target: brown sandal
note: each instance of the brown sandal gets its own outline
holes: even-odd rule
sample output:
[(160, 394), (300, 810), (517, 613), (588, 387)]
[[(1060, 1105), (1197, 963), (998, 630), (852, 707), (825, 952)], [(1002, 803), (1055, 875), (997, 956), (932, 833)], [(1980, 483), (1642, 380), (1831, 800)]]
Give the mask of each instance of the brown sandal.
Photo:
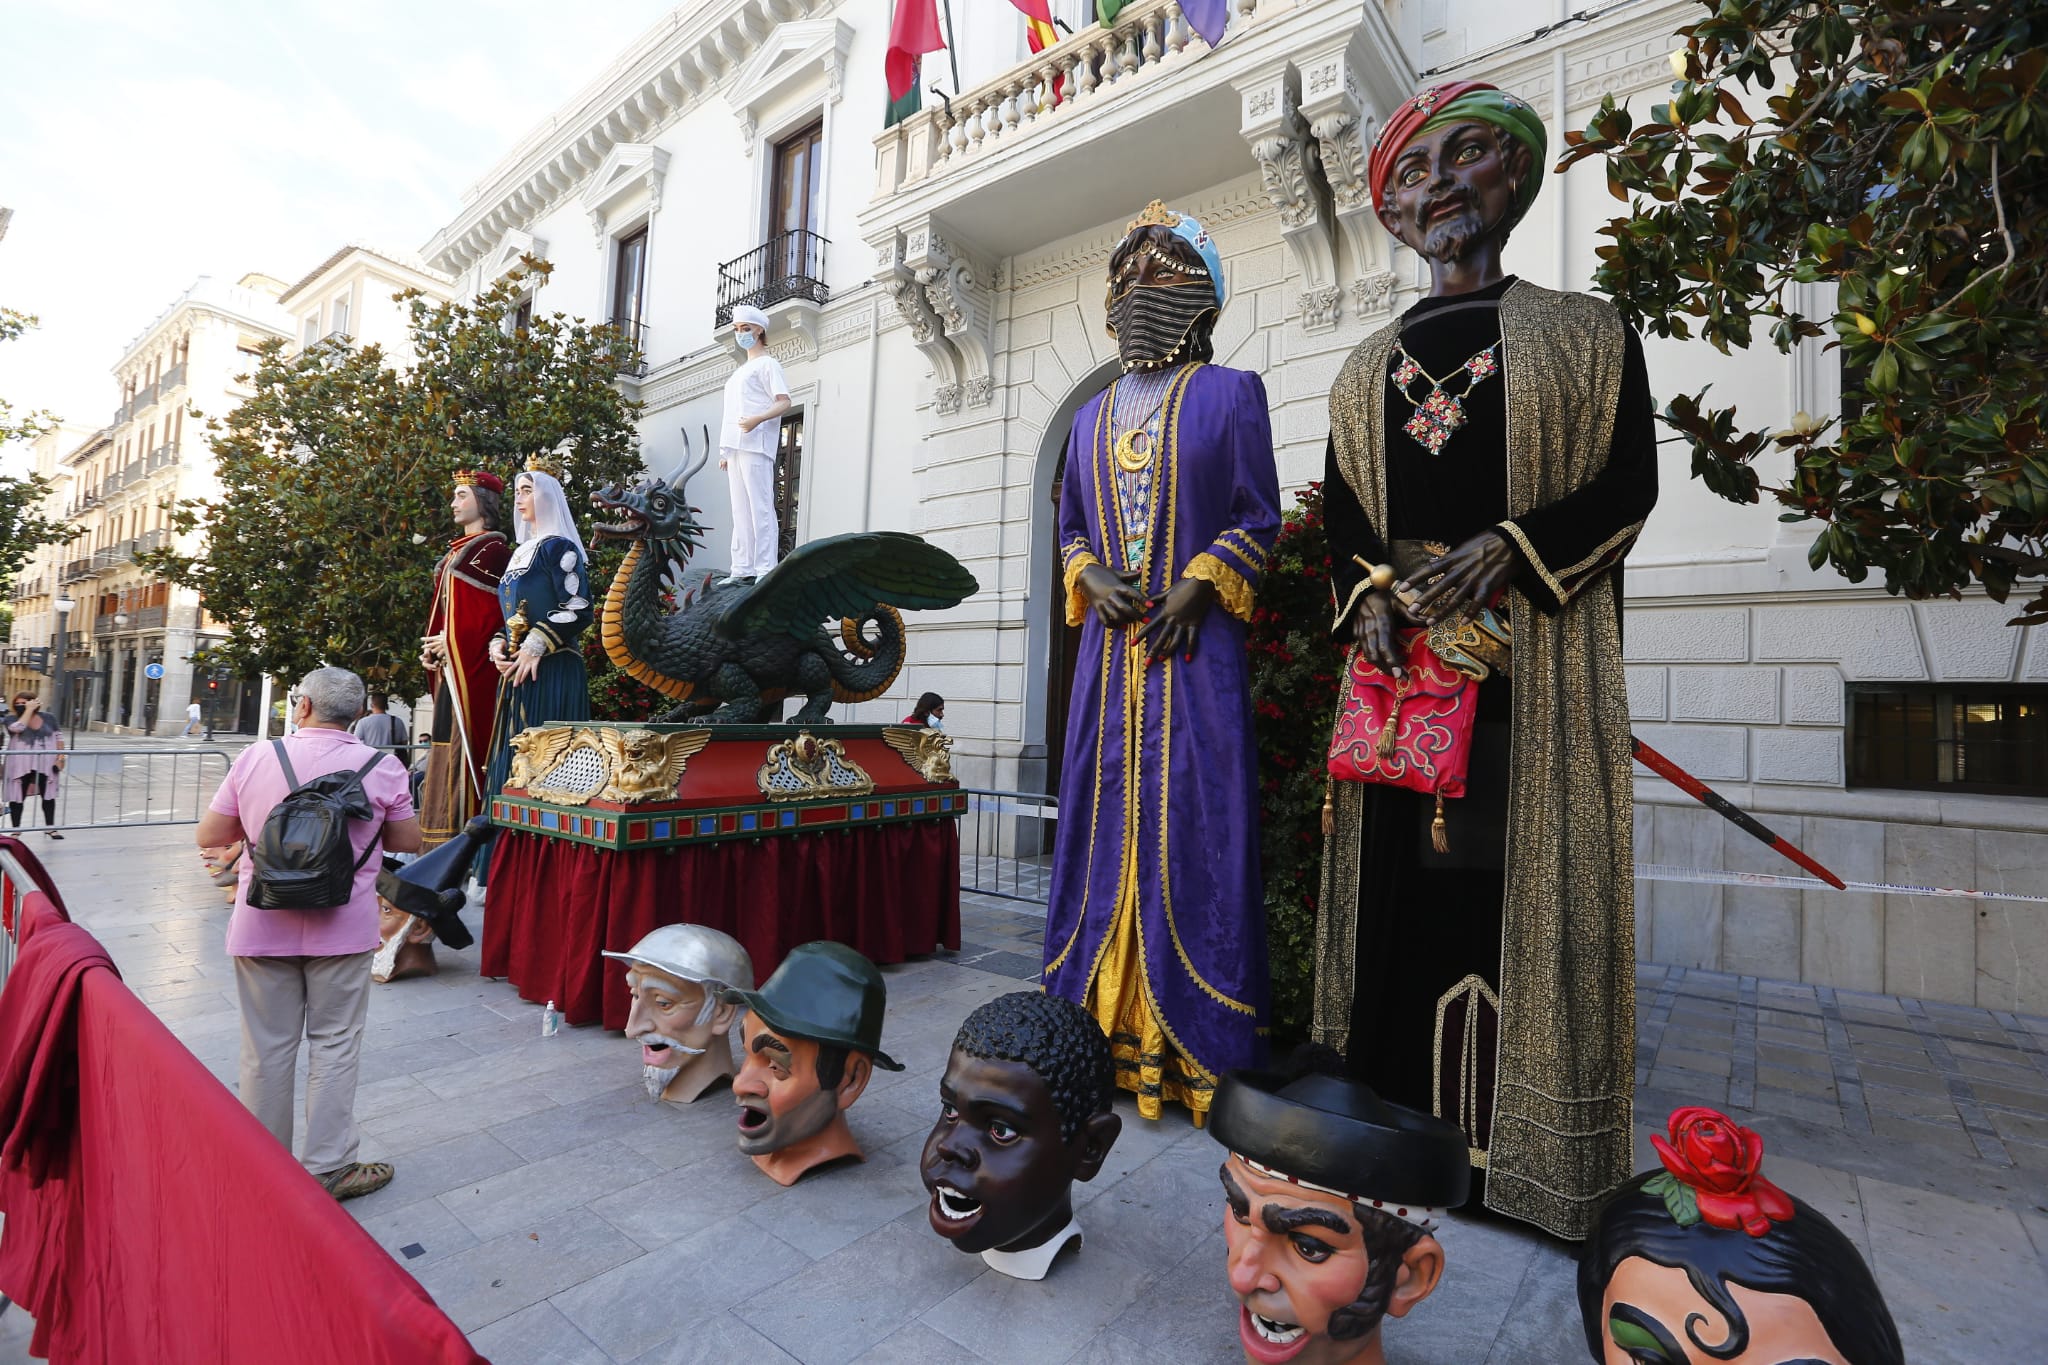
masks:
[(340, 1202), (373, 1193), (389, 1184), (395, 1173), (391, 1164), (383, 1162), (359, 1163), (348, 1165), (318, 1178), (325, 1189)]

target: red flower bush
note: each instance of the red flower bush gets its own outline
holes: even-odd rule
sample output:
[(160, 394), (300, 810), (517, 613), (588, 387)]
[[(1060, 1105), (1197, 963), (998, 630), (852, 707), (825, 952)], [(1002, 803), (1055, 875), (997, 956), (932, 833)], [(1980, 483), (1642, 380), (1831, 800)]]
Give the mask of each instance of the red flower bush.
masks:
[(1668, 1121), (1669, 1140), (1653, 1135), (1650, 1139), (1668, 1173), (1658, 1189), (1681, 1226), (1703, 1220), (1713, 1227), (1744, 1231), (1755, 1238), (1765, 1235), (1773, 1221), (1788, 1221), (1795, 1213), (1791, 1200), (1781, 1189), (1760, 1174), (1763, 1146), (1761, 1136), (1710, 1108), (1695, 1106), (1674, 1110)]

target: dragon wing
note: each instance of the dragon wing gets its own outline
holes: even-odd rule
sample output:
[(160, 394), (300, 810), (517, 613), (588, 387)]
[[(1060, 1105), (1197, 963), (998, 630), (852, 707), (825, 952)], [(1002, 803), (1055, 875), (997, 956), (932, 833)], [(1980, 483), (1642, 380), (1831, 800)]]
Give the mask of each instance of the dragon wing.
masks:
[(805, 544), (721, 611), (713, 624), (719, 634), (731, 638), (755, 634), (784, 633), (807, 640), (823, 621), (863, 617), (880, 604), (913, 611), (952, 607), (978, 589), (976, 578), (949, 553), (910, 533), (886, 531), (837, 535)]

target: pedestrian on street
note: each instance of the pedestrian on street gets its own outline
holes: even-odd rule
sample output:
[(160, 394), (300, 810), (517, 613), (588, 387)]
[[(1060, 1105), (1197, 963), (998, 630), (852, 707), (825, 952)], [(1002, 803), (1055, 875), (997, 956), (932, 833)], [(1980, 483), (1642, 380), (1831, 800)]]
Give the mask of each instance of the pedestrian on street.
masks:
[(279, 745), (300, 785), (331, 772), (360, 772), (360, 785), (375, 818), (353, 823), (350, 849), (358, 860), (347, 902), (330, 909), (274, 910), (249, 905), (254, 856), (239, 859), (239, 882), (227, 936), (244, 1023), (239, 1083), (241, 1100), (289, 1150), (293, 1139), (293, 1100), (297, 1054), (302, 1037), (309, 1045), (302, 1164), (339, 1200), (365, 1195), (388, 1184), (394, 1172), (387, 1162), (358, 1163), (359, 1136), (353, 1112), (360, 1052), (371, 986), (370, 964), (380, 941), (375, 880), (382, 861), (367, 856), (373, 843), (393, 853), (416, 852), (421, 840), (404, 765), (387, 753), (380, 758), (347, 729), (363, 711), (365, 684), (354, 672), (332, 667), (314, 670), (299, 684), (292, 707), (295, 730), (284, 740), (249, 745), (236, 759), (197, 829), (197, 842), (203, 850), (247, 839), (257, 848), (269, 814), (293, 789), (279, 762)]
[(65, 836), (54, 828), (60, 774), (65, 770), (64, 737), (54, 718), (43, 714), (39, 699), (28, 693), (17, 693), (12, 700), (12, 714), (6, 726), (4, 767), (0, 767), (0, 787), (4, 787), (11, 828), (20, 829), (24, 808), (32, 791), (40, 800), (48, 838), (59, 841)]
[(903, 719), (903, 724), (942, 730), (945, 704), (944, 698), (934, 692), (927, 691), (920, 696), (912, 712)]
[[(369, 712), (354, 723), (351, 729), (358, 739), (370, 747), (389, 750), (403, 748), (409, 744), (409, 732), (404, 722), (388, 712), (388, 699), (386, 695), (372, 692), (368, 697)], [(401, 753), (399, 757), (402, 763), (405, 756)]]
[(180, 737), (190, 737), (201, 728), (203, 716), (202, 704), (194, 698), (187, 707), (187, 723)]
[(733, 523), (732, 558), (728, 582), (750, 583), (776, 567), (779, 544), (774, 482), (781, 418), (791, 407), (788, 382), (781, 365), (766, 349), (767, 314), (754, 306), (738, 305), (733, 310), (733, 332), (746, 358), (728, 380), (724, 392), (720, 442), (720, 468), (727, 471)]

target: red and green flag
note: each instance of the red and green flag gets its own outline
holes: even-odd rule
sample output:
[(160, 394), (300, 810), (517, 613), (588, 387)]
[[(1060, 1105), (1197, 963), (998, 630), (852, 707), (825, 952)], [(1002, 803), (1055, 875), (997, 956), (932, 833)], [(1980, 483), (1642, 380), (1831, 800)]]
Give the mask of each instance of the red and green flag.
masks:
[(920, 60), (922, 55), (946, 47), (939, 23), (938, 0), (896, 0), (885, 64), (889, 103), (884, 126), (892, 126), (920, 108)]
[[(1054, 45), (1060, 40), (1051, 18), (1048, 0), (1011, 0), (1012, 5), (1026, 17), (1028, 49), (1034, 54)], [(1053, 101), (1056, 106), (1062, 98), (1063, 77), (1054, 77)]]

